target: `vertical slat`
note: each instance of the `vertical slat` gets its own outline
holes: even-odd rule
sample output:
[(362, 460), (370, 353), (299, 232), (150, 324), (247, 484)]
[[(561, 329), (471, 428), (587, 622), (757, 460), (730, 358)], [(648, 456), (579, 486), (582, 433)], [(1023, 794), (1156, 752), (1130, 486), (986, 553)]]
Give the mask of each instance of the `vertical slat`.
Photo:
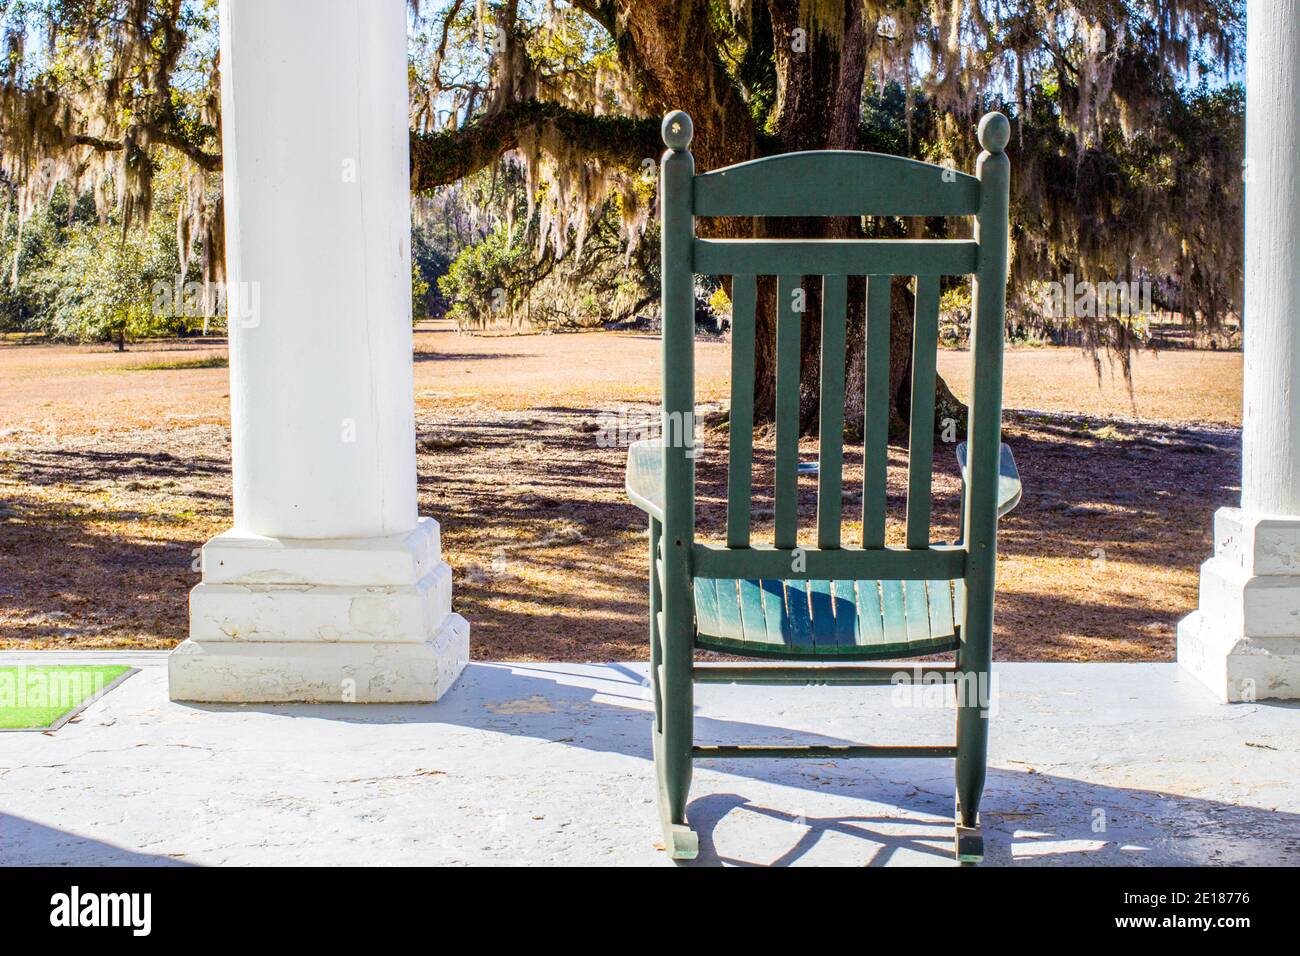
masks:
[(777, 286), (776, 431), (776, 451), (774, 493), (775, 501), (775, 548), (792, 548), (797, 545), (797, 481), (800, 387), (800, 332), (801, 312), (796, 311), (796, 294), (802, 300), (800, 276), (779, 276)]
[(883, 643), (899, 643), (908, 640), (904, 586), (904, 582), (893, 580), (881, 580), (881, 603), (884, 626)]
[(807, 584), (810, 603), (810, 616), (814, 643), (819, 651), (835, 646), (838, 640), (838, 633), (836, 629), (835, 607), (832, 592), (832, 583), (828, 580), (809, 580)]
[(855, 640), (857, 645), (862, 646), (876, 645), (884, 642), (880, 588), (879, 582), (875, 580), (857, 580), (856, 585), (857, 607), (857, 626), (855, 630)]
[(814, 648), (814, 631), (810, 610), (809, 583), (801, 580), (789, 580), (784, 582), (787, 616), (784, 631), (786, 642), (791, 646), (807, 650)]
[(906, 629), (907, 639), (911, 641), (924, 640), (930, 637), (930, 625), (926, 587), (926, 582), (918, 580), (903, 581), (907, 622)]
[(818, 505), (818, 548), (831, 549), (841, 547), (842, 478), (843, 458), (842, 454), (845, 378), (845, 352), (847, 292), (847, 276), (838, 275), (823, 277), (821, 362), (820, 379)]
[(694, 608), (690, 557), (695, 535), (694, 375), (695, 303), (693, 259), (694, 217), (691, 209), (694, 160), (684, 143), (689, 141), (689, 122), (680, 117), (668, 127), (687, 134), (665, 153), (660, 163), (662, 375), (663, 379), (662, 434), (664, 497), (661, 551), (664, 571), (662, 598), (661, 727), (663, 735), (656, 762), (662, 769), (666, 790), (666, 818), (674, 822), (685, 821), (685, 803), (692, 770)]
[(766, 641), (769, 645), (783, 646), (789, 643), (791, 631), (783, 581), (775, 579), (762, 579), (761, 584), (761, 598), (765, 617)]
[(864, 444), (864, 483), (862, 504), (863, 548), (881, 548), (885, 544), (889, 406), (888, 386), (889, 370), (890, 292), (891, 276), (868, 276), (867, 281), (867, 309), (865, 347)]
[(768, 640), (762, 589), (759, 580), (740, 580), (738, 584), (742, 626), (745, 641), (760, 644), (766, 644)]
[(939, 278), (935, 276), (917, 277), (913, 338), (906, 541), (909, 549), (927, 549), (930, 541), (931, 503), (939, 301)]
[(834, 600), (836, 629), (836, 645), (841, 646), (852, 646), (856, 640), (859, 627), (858, 618), (858, 603), (855, 582), (851, 580), (839, 580), (831, 582)]
[[(974, 234), (980, 248), (978, 273), (972, 290), (971, 353), (972, 368), (968, 421), (968, 478), (965, 503), (964, 540), (967, 552), (961, 644), (956, 657), (959, 672), (987, 682), (991, 660), (996, 562), (997, 499), (999, 478), (1005, 293), (1008, 275), (1009, 162), (1004, 152), (1011, 130), (1007, 120), (999, 114), (988, 114), (981, 122), (978, 136), (985, 149), (976, 164), (981, 186), (981, 201)], [(974, 825), (986, 776), (988, 732), (988, 698), (971, 699), (969, 694), (958, 704), (956, 782), (961, 826)]]
[[(979, 269), (971, 290), (971, 362), (970, 411), (967, 420), (967, 476), (965, 509), (966, 581), (962, 622), (962, 645), (957, 651), (957, 670), (964, 676), (974, 676), (976, 686), (986, 681), (993, 656), (993, 582), (997, 573), (997, 491), (1002, 423), (1002, 342), (1006, 321), (1006, 278), (1008, 263), (1008, 209), (1010, 197), (1010, 163), (1004, 151), (1011, 127), (1001, 113), (990, 113), (979, 124), (979, 140), (984, 149), (974, 167), (980, 182), (980, 207), (975, 222), (975, 241), (979, 243)], [(960, 826), (973, 826), (978, 812), (988, 764), (988, 696), (967, 694), (957, 697), (957, 802), (961, 811)]]
[(937, 637), (953, 634), (953, 596), (951, 582), (946, 580), (926, 581), (929, 598), (929, 615), (931, 636)]
[(752, 504), (753, 424), (755, 361), (755, 330), (756, 276), (739, 275), (732, 278), (731, 366), (731, 401), (729, 417), (729, 440), (727, 514), (727, 545), (731, 548), (742, 548), (750, 546)]
[[(990, 664), (996, 555), (997, 498), (999, 480), (1005, 291), (1007, 282), (1009, 163), (1001, 148), (1007, 120), (992, 114), (981, 125), (981, 143), (985, 141), (986, 123), (1000, 131), (992, 136), (996, 149), (982, 153), (976, 169), (981, 182), (981, 206), (974, 233), (980, 245), (980, 265), (972, 289), (971, 377), (968, 422), (967, 474), (964, 528), (964, 541), (968, 554), (964, 594), (963, 644), (958, 663), (962, 671), (985, 671)], [(981, 735), (971, 730), (971, 740)]]
[(719, 632), (719, 617), (716, 580), (709, 578), (694, 578), (693, 588), (696, 616), (696, 627), (697, 633), (716, 636)]
[(739, 602), (738, 581), (730, 579), (718, 579), (716, 585), (719, 637), (739, 641), (744, 639), (744, 633)]

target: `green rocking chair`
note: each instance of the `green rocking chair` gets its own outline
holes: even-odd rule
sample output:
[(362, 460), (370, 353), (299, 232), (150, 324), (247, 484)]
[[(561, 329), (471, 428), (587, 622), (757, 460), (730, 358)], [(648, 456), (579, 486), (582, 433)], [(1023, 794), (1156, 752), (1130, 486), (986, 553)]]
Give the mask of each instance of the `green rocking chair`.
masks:
[[(665, 845), (674, 860), (696, 857), (699, 842), (685, 815), (694, 758), (791, 757), (956, 758), (956, 857), (963, 864), (983, 859), (978, 813), (985, 778), (997, 520), (1020, 500), (1020, 484), (1011, 452), (1000, 440), (1003, 337), (1008, 236), (1009, 122), (999, 112), (984, 116), (978, 134), (983, 150), (974, 176), (900, 157), (855, 151), (816, 151), (773, 156), (697, 175), (691, 153), (692, 121), (680, 110), (664, 117), (660, 199), (662, 231), (663, 437), (631, 446), (626, 491), (649, 518), (649, 622), (654, 706), (653, 748)], [(693, 740), (693, 683), (884, 685), (937, 679), (952, 682), (957, 692), (956, 743), (951, 746), (697, 746)], [(694, 431), (694, 274), (732, 276), (732, 366), (725, 547), (695, 542)], [(940, 276), (973, 275), (972, 374), (967, 446), (956, 449), (963, 479), (962, 541), (948, 545), (929, 540)], [(973, 240), (710, 240), (695, 238), (695, 216), (974, 216)], [(886, 546), (886, 504), (890, 279), (895, 275), (916, 277), (905, 547)], [(751, 542), (756, 277), (777, 277), (774, 537), (772, 547)], [(801, 318), (792, 295), (806, 276), (822, 277), (820, 428), (816, 544), (800, 541), (797, 506)], [(847, 276), (866, 276), (864, 470), (861, 546), (841, 545)], [(799, 664), (744, 666), (695, 663), (695, 648)], [(908, 658), (955, 650), (954, 664), (874, 665), (832, 663)]]

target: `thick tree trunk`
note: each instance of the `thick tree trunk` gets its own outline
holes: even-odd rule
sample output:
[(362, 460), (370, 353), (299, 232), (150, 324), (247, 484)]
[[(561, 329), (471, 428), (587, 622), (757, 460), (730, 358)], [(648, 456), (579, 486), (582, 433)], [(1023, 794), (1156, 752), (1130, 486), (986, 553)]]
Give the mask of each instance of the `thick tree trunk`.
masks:
[[(861, 0), (845, 0), (843, 26), (837, 39), (817, 30), (803, 17), (800, 0), (770, 0), (774, 51), (778, 76), (777, 135), (782, 152), (811, 149), (854, 149), (859, 147), (860, 106), (867, 46)], [(904, 439), (910, 419), (913, 297), (906, 277), (896, 277), (891, 284), (890, 378), (890, 437)], [(809, 434), (817, 432), (820, 401), (820, 277), (805, 277), (806, 306), (801, 325), (801, 431)], [(845, 407), (846, 433), (859, 436), (863, 427), (864, 405), (865, 282), (859, 278), (849, 284), (848, 337)], [(771, 282), (760, 286), (758, 304), (755, 415), (758, 421), (771, 420), (775, 406), (775, 287)], [(808, 219), (762, 220), (755, 234), (775, 238), (848, 238), (861, 236), (860, 224), (854, 219)], [(946, 417), (955, 417), (964, 429), (964, 411), (941, 378), (937, 381), (936, 431)]]
[[(906, 441), (910, 419), (914, 299), (907, 277), (895, 277), (891, 284), (891, 319), (889, 359), (890, 437), (894, 442)], [(845, 435), (860, 440), (864, 427), (865, 363), (865, 281), (858, 276), (849, 280), (845, 393)], [(804, 279), (807, 309), (801, 322), (800, 424), (803, 434), (816, 434), (819, 422), (820, 398), (821, 276), (809, 276)], [(762, 423), (774, 419), (775, 399), (775, 283), (769, 279), (760, 281), (757, 304), (758, 318), (756, 348), (755, 420)], [(953, 419), (958, 435), (965, 433), (965, 406), (956, 398), (941, 377), (936, 379), (935, 432), (943, 431), (946, 419)]]
[(612, 4), (609, 0), (581, 0), (576, 4), (608, 28), (618, 45), (620, 58), (642, 88), (642, 106), (660, 115), (678, 108), (691, 115), (696, 132), (692, 147), (698, 170), (716, 168), (756, 157), (757, 153), (757, 131), (747, 104), (716, 54), (718, 43), (710, 21), (709, 4), (692, 0), (662, 0)]

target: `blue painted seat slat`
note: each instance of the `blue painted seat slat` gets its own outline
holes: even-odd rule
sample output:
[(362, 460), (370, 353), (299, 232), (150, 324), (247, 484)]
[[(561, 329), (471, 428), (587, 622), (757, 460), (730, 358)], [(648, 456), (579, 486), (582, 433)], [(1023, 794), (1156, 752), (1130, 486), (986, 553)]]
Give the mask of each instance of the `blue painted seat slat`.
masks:
[[(950, 582), (939, 582), (934, 602), (927, 601), (927, 582), (743, 580), (696, 578), (694, 587), (696, 615), (696, 646), (704, 649), (784, 659), (870, 660), (929, 653), (955, 648), (960, 641), (953, 622)], [(882, 614), (881, 593), (886, 595)], [(729, 596), (739, 593), (738, 603)], [(947, 624), (936, 628), (931, 621)]]

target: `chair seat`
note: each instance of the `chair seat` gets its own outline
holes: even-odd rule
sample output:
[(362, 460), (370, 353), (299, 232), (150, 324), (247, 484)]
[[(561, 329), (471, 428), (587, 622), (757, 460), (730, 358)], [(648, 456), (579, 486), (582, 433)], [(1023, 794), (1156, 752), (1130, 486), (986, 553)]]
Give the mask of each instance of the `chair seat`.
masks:
[(696, 647), (751, 657), (787, 659), (864, 660), (915, 656), (957, 648), (960, 641), (954, 621), (961, 621), (961, 581), (891, 581), (747, 580), (695, 578)]

